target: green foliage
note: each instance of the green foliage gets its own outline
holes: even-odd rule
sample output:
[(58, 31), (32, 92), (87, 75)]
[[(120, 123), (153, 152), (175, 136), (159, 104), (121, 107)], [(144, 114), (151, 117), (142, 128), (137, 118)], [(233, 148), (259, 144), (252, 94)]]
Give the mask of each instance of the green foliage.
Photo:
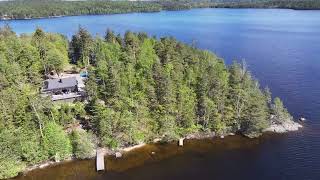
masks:
[(177, 116), (178, 125), (184, 128), (191, 128), (195, 123), (196, 117), (195, 113), (196, 107), (196, 95), (194, 91), (190, 88), (188, 86), (184, 85), (185, 86), (180, 87), (178, 91), (177, 98), (177, 111), (178, 109)]
[(36, 132), (29, 129), (25, 129), (21, 128), (16, 129), (10, 125), (5, 128), (0, 128), (0, 176), (1, 179), (15, 176), (24, 169), (26, 165), (39, 162), (47, 158), (40, 144), (39, 138)]
[(67, 135), (63, 130), (61, 126), (52, 121), (47, 123), (44, 129), (44, 146), (46, 151), (47, 151), (50, 158), (54, 158), (56, 160), (62, 160), (68, 157), (72, 154), (72, 148), (71, 143)]
[(256, 137), (262, 134), (263, 129), (267, 128), (269, 124), (269, 116), (267, 104), (266, 99), (265, 101), (264, 96), (258, 88), (257, 86), (256, 89), (252, 89), (250, 93), (250, 97), (248, 101), (248, 108), (246, 111), (245, 119), (242, 125), (242, 127), (244, 130), (244, 134), (250, 137)]
[(23, 163), (21, 158), (19, 155), (20, 148), (19, 145), (19, 139), (15, 135), (16, 130), (15, 130), (11, 128), (1, 128), (0, 131), (0, 153), (1, 151), (0, 158), (0, 178), (2, 179), (12, 177), (18, 175), (19, 172), (25, 167), (25, 163)]
[(144, 142), (144, 134), (139, 130), (137, 122), (132, 115), (132, 113), (128, 111), (115, 111), (112, 109), (104, 107), (100, 105), (96, 105), (94, 110), (95, 112), (95, 122), (99, 124), (97, 124), (99, 130), (98, 134), (101, 138), (103, 145), (114, 149), (124, 145), (131, 144), (136, 144), (140, 142)]
[(16, 159), (9, 157), (5, 157), (7, 158), (0, 157), (0, 179), (4, 179), (12, 177), (17, 176), (19, 172), (23, 171), (24, 167), (25, 169), (25, 164), (23, 162)]
[(239, 0), (235, 2), (234, 0), (223, 0), (219, 3), (214, 4), (210, 7), (223, 8), (277, 8), (288, 9), (305, 10), (320, 9), (320, 2), (317, 0)]
[(0, 108), (0, 144), (1, 177), (11, 177), (17, 175), (17, 173), (23, 170), (26, 165), (37, 163), (47, 159), (47, 154), (43, 147), (41, 138), (43, 130), (43, 124), (48, 118), (45, 112), (47, 108), (50, 104), (46, 99), (42, 98), (38, 95), (38, 90), (40, 89), (41, 79), (42, 64), (37, 47), (31, 41), (31, 36), (18, 37), (11, 31), (9, 27), (0, 28)]
[(29, 164), (39, 163), (40, 162), (47, 159), (47, 153), (45, 152), (43, 147), (41, 143), (40, 136), (36, 131), (36, 130), (31, 131), (27, 129), (24, 129), (20, 131), (19, 132), (17, 135), (19, 137), (20, 147), (21, 151), (20, 152), (21, 159)]
[(50, 73), (52, 71), (59, 74), (63, 71), (64, 67), (68, 65), (68, 43), (66, 38), (61, 35), (56, 34), (52, 34), (43, 32), (43, 30), (38, 28), (33, 35), (31, 39), (31, 42), (33, 46), (37, 49), (39, 58), (40, 58), (40, 63), (43, 68), (42, 69), (46, 74)]
[(63, 103), (59, 105), (54, 105), (56, 106), (51, 107), (51, 118), (60, 124), (60, 125), (65, 126), (69, 124), (72, 124), (76, 122), (76, 119), (80, 120), (78, 119), (84, 118), (85, 114), (86, 114), (84, 104), (79, 102), (75, 102), (77, 103)]
[(113, 32), (108, 30), (105, 42), (98, 37), (95, 41), (95, 47), (93, 52), (96, 62), (91, 69), (90, 75), (95, 78), (88, 80), (87, 87), (92, 93), (90, 112), (93, 112), (93, 123), (101, 140), (103, 145), (113, 148), (149, 141), (156, 137), (161, 137), (167, 140), (173, 140), (181, 136), (199, 131), (214, 131), (218, 134), (224, 134), (230, 132), (240, 132), (250, 137), (258, 137), (269, 124), (271, 94), (269, 90), (261, 91), (258, 82), (253, 79), (245, 64), (234, 63), (229, 68), (225, 66), (224, 62), (208, 51), (201, 51), (178, 42), (172, 38), (163, 38), (158, 41), (142, 33), (127, 32), (121, 42), (115, 41)]
[(88, 31), (81, 27), (79, 27), (79, 30), (77, 34), (72, 36), (71, 47), (71, 53), (72, 61), (74, 64), (78, 64), (79, 66), (83, 66), (88, 67), (92, 62), (93, 61), (92, 56), (93, 40), (91, 36)]
[(73, 130), (71, 135), (71, 139), (73, 150), (73, 154), (74, 154), (76, 158), (83, 159), (90, 158), (94, 156), (94, 148), (93, 139), (93, 135), (83, 130)]
[(76, 15), (85, 14), (90, 14), (94, 15), (99, 14), (114, 14), (118, 13), (141, 12), (149, 12), (160, 11), (161, 7), (158, 3), (146, 2), (137, 2), (115, 1), (78, 1), (74, 2), (62, 1), (54, 1), (32, 0), (27, 0), (25, 1), (20, 1), (0, 2), (0, 12), (1, 17), (5, 18), (15, 18), (13, 19), (30, 18), (48, 17), (57, 16)]
[(275, 117), (277, 123), (280, 123), (291, 120), (292, 118), (292, 117), (288, 112), (286, 108), (284, 107), (283, 102), (279, 99), (281, 98), (276, 97), (274, 100), (272, 105), (271, 106), (271, 111), (272, 113)]
[(107, 146), (113, 149), (118, 147), (119, 145), (119, 143), (118, 140), (114, 137), (118, 136), (114, 133), (116, 130), (119, 118), (119, 114), (115, 113), (112, 109), (104, 108), (102, 106), (98, 105), (95, 107), (95, 118), (94, 120), (97, 124), (99, 131), (98, 133), (101, 138), (102, 144), (105, 146)]

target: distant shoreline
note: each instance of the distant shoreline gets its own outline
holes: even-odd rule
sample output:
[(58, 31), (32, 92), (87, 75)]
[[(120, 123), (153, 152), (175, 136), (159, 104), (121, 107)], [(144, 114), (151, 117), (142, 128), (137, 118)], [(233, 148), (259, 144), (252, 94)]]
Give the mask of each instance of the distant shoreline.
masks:
[(60, 18), (67, 17), (86, 16), (95, 16), (114, 15), (126, 14), (141, 13), (156, 13), (163, 12), (180, 11), (184, 11), (196, 9), (249, 9), (266, 10), (275, 9), (282, 10), (280, 9), (287, 10), (307, 11), (320, 11), (320, 8), (309, 9), (305, 9), (301, 8), (301, 9), (296, 8), (292, 8), (274, 7), (229, 7), (194, 7), (196, 8), (184, 9), (170, 10), (150, 11), (143, 12), (135, 11), (131, 12), (115, 13), (90, 14), (86, 14), (66, 15), (60, 15), (50, 16), (34, 17), (18, 18), (4, 17), (0, 17), (0, 21), (4, 21), (23, 20), (28, 20), (47, 19)]

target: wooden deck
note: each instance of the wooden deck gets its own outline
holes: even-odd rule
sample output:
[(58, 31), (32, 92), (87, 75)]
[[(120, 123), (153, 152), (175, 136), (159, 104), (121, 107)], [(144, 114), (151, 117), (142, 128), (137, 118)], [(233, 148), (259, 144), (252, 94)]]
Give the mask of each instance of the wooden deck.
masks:
[(53, 95), (52, 96), (52, 101), (66, 100), (69, 99), (76, 99), (84, 96), (82, 95), (84, 94), (76, 93), (71, 93), (67, 94)]
[(98, 171), (105, 170), (104, 157), (104, 153), (101, 149), (97, 149), (96, 152), (96, 170)]

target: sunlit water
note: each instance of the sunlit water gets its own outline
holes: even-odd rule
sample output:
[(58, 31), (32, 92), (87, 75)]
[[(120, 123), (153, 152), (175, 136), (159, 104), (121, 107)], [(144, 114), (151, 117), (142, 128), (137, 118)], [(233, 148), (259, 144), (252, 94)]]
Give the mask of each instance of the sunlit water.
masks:
[[(123, 34), (126, 30), (137, 31), (143, 31), (158, 37), (165, 36), (173, 36), (182, 41), (188, 43), (194, 42), (198, 48), (211, 50), (224, 59), (228, 65), (234, 60), (245, 60), (255, 77), (260, 80), (262, 86), (268, 85), (275, 96), (281, 97), (291, 113), (297, 118), (303, 116), (308, 119), (303, 130), (285, 135), (279, 135), (264, 137), (259, 140), (249, 140), (241, 138), (223, 140), (232, 142), (239, 145), (235, 150), (223, 142), (209, 144), (210, 148), (202, 147), (209, 142), (198, 143), (199, 147), (193, 147), (188, 150), (180, 150), (175, 147), (162, 152), (183, 151), (169, 158), (148, 159), (144, 165), (137, 163), (136, 167), (120, 172), (113, 171), (111, 167), (116, 166), (111, 163), (109, 172), (102, 174), (94, 173), (94, 161), (79, 161), (35, 172), (23, 178), (36, 179), (41, 179), (45, 176), (54, 179), (195, 179), (270, 179), (285, 180), (289, 179), (310, 180), (320, 179), (320, 11), (312, 11), (244, 9), (193, 9), (195, 10), (154, 13), (140, 13), (116, 15), (94, 16), (79, 16), (50, 19), (0, 21), (0, 25), (7, 23), (19, 34), (33, 32), (36, 27), (41, 27), (46, 31), (62, 33), (70, 38), (77, 30), (80, 25), (87, 28), (94, 35), (103, 35), (107, 28), (112, 28), (115, 32)], [(125, 159), (119, 162), (121, 167), (140, 161), (144, 158), (134, 161)], [(146, 150), (142, 152), (150, 153)]]

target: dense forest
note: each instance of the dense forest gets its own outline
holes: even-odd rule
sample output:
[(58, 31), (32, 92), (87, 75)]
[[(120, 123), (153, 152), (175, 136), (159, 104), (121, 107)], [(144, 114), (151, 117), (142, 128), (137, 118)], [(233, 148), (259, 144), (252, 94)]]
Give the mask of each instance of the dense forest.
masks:
[[(40, 29), (29, 35), (25, 34), (18, 36), (6, 25), (0, 29), (0, 179), (15, 176), (27, 166), (48, 160), (53, 160), (57, 161), (72, 157), (81, 158), (87, 158), (91, 157), (95, 147), (100, 146), (112, 149), (143, 143), (151, 142), (157, 138), (168, 141), (194, 133), (209, 133), (214, 132), (221, 135), (233, 132), (237, 132), (250, 137), (258, 137), (264, 129), (270, 125), (270, 115), (274, 114), (279, 124), (291, 118), (280, 99), (276, 98), (272, 101), (270, 92), (267, 88), (261, 90), (258, 81), (254, 79), (248, 70), (245, 63), (234, 63), (228, 67), (224, 64), (223, 60), (210, 53), (182, 43), (172, 38), (155, 39), (143, 33), (126, 32), (124, 36), (114, 34), (111, 30), (107, 31), (105, 37), (92, 37), (84, 28), (79, 28), (78, 33), (73, 36), (70, 42), (61, 34), (47, 33)], [(89, 76), (86, 82), (87, 100), (83, 102), (63, 103), (54, 103), (48, 98), (40, 95), (40, 89), (47, 73), (60, 73), (67, 69), (77, 69), (85, 67), (89, 72)]]
[(257, 0), (249, 1), (243, 0), (245, 1), (234, 2), (230, 2), (220, 3), (217, 5), (213, 5), (209, 7), (229, 8), (281, 8), (286, 9), (305, 10), (316, 10), (320, 9), (320, 1), (316, 0)]
[(320, 9), (320, 1), (316, 0), (185, 0), (169, 1), (165, 0), (153, 1), (120, 1), (98, 0), (83, 1), (39, 0), (18, 0), (14, 1), (8, 1), (0, 2), (0, 19), (25, 19), (32, 18), (51, 17), (62, 16), (85, 15), (110, 14), (120, 13), (141, 12), (157, 12), (163, 10), (179, 10), (195, 8), (278, 8), (301, 9)]

